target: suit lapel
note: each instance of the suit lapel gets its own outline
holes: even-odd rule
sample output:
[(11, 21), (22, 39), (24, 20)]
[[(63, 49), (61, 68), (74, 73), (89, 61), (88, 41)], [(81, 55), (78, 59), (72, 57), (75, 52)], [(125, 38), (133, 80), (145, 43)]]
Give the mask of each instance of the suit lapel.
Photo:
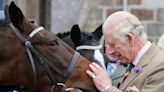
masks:
[[(141, 71), (138, 73), (137, 73), (132, 70), (130, 74), (128, 76), (126, 80), (125, 80), (120, 88), (120, 89), (124, 89), (128, 86), (129, 82), (130, 84), (132, 80), (136, 78), (134, 77), (137, 77), (142, 71)], [(142, 68), (140, 69), (142, 70)]]
[[(126, 80), (124, 82), (120, 88), (120, 89), (124, 91), (131, 82), (140, 74), (141, 74), (144, 69), (145, 66), (150, 62), (151, 62), (151, 60), (155, 55), (158, 51), (155, 45), (153, 45), (147, 50), (149, 51), (146, 51), (144, 55), (142, 57), (137, 65), (133, 68), (131, 72), (128, 76)], [(135, 67), (136, 68), (140, 68), (141, 70), (141, 71), (137, 73), (138, 72), (134, 72)]]

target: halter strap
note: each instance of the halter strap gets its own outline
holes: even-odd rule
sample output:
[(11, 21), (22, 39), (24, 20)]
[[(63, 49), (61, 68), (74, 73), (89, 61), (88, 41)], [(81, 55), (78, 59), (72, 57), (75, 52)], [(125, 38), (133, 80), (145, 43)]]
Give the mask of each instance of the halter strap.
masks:
[(71, 73), (72, 72), (77, 60), (78, 60), (78, 59), (80, 55), (77, 51), (75, 51), (71, 62), (69, 65), (69, 66), (67, 70), (69, 70), (67, 71)]
[(76, 62), (79, 58), (80, 54), (76, 51), (75, 51), (70, 64), (69, 65), (67, 69), (67, 71), (69, 72), (65, 73), (63, 82), (64, 84), (70, 75), (71, 72), (72, 74), (75, 64), (78, 62)]
[(12, 28), (16, 35), (19, 39), (19, 41), (20, 39), (22, 43), (25, 44), (27, 40), (28, 39), (25, 39), (21, 34), (19, 30), (18, 32), (18, 30), (11, 22), (10, 25), (11, 29)]
[(81, 49), (94, 50), (101, 49), (102, 47), (102, 45), (96, 46), (91, 46), (84, 45), (76, 47), (76, 50), (83, 50)]
[[(11, 23), (10, 24), (11, 29), (12, 28), (16, 35), (19, 39), (20, 41), (21, 39), (21, 42), (27, 46), (26, 50), (30, 60), (30, 62), (32, 66), (33, 73), (34, 77), (33, 89), (34, 91), (37, 83), (37, 75), (36, 68), (34, 60), (32, 56), (32, 54), (30, 50), (32, 48), (31, 41), (30, 43), (29, 39), (24, 38), (21, 34), (19, 30)], [(35, 28), (34, 32), (32, 31), (29, 37), (31, 38), (37, 33), (40, 31), (41, 31), (45, 28), (41, 27), (40, 27), (36, 29)]]
[(43, 30), (44, 29), (41, 25), (41, 27), (39, 27), (31, 32), (29, 35), (30, 39), (31, 38), (37, 33)]

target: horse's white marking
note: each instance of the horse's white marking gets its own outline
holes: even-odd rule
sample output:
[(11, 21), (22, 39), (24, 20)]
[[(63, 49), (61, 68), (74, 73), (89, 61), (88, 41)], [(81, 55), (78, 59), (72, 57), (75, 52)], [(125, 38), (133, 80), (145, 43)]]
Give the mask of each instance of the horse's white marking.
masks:
[(102, 53), (101, 54), (100, 50), (95, 50), (94, 53), (94, 59), (98, 61), (105, 70), (106, 70), (105, 63)]

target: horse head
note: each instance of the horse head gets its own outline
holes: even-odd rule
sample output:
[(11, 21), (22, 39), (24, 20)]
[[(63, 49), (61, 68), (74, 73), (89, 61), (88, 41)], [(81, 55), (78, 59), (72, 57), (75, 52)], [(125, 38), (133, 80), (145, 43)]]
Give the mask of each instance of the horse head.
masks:
[(54, 34), (35, 24), (33, 24), (29, 21), (26, 18), (23, 14), (19, 7), (16, 6), (14, 2), (11, 2), (8, 9), (8, 16), (7, 14), (5, 15), (10, 17), (10, 22), (2, 26), (0, 26), (0, 42), (1, 46), (0, 51), (0, 85), (22, 85), (29, 88), (39, 92), (52, 92), (55, 90), (58, 92), (65, 92), (65, 90), (72, 90), (67, 87), (71, 87), (84, 89), (90, 91), (90, 92), (95, 91), (95, 87), (91, 79), (86, 73), (86, 70), (89, 69), (88, 66), (90, 63), (90, 61), (81, 56), (76, 52), (69, 46), (66, 44)]
[(95, 31), (91, 32), (81, 32), (81, 31), (78, 25), (77, 24), (73, 26), (71, 30), (71, 38), (77, 48), (77, 46), (86, 45), (95, 46), (99, 45), (99, 41), (102, 36), (102, 25), (99, 26)]
[(102, 24), (96, 28), (93, 32), (81, 32), (79, 27), (78, 25), (74, 25), (71, 30), (71, 38), (74, 43), (75, 47), (75, 48), (80, 54), (93, 62), (95, 62), (102, 66), (105, 70), (106, 68), (106, 63), (109, 62), (109, 61), (106, 56), (102, 51), (101, 53), (102, 45), (100, 44), (100, 40), (102, 36)]
[(102, 37), (102, 25), (101, 25), (94, 30), (96, 31), (91, 32), (87, 32), (81, 31), (79, 26), (76, 24), (72, 26), (71, 31), (67, 32), (62, 34), (63, 33), (58, 33), (57, 36), (59, 37), (65, 42), (80, 53), (80, 54), (88, 59), (93, 62), (95, 62), (102, 66), (105, 70), (106, 69), (105, 64), (105, 63), (109, 61), (108, 60), (106, 57), (100, 50), (102, 47), (99, 42), (101, 37)]

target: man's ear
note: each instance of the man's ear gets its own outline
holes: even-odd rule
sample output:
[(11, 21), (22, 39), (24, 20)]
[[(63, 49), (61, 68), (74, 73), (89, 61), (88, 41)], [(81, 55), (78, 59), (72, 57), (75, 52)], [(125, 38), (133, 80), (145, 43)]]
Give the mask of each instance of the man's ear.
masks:
[(126, 34), (127, 40), (127, 41), (130, 45), (131, 46), (135, 45), (134, 44), (134, 35), (132, 33), (128, 33)]

